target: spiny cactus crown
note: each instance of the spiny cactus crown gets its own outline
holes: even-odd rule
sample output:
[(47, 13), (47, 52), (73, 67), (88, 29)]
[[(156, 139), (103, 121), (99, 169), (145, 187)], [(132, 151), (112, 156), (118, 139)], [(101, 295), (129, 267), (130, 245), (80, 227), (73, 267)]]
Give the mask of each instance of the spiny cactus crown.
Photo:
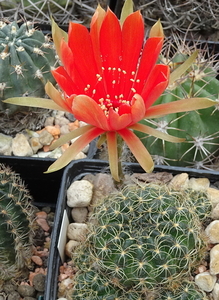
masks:
[(210, 210), (210, 204), (205, 194), (200, 192), (190, 191), (178, 192), (162, 186), (147, 185), (143, 187), (127, 187), (119, 193), (104, 200), (103, 204), (94, 213), (94, 224), (91, 228), (91, 232), (86, 242), (75, 254), (74, 262), (80, 270), (77, 274), (73, 295), (74, 299), (96, 299), (100, 300), (111, 299), (123, 299), (124, 293), (132, 299), (147, 299), (144, 293), (153, 292), (157, 287), (171, 289), (171, 285), (189, 276), (190, 269), (196, 265), (206, 247), (202, 239), (201, 220), (207, 216)]
[[(8, 23), (0, 22), (0, 66), (1, 70), (0, 77), (0, 101), (11, 97), (26, 96), (30, 96), (45, 97), (45, 89), (44, 87), (47, 81), (55, 82), (50, 71), (54, 66), (57, 61), (53, 45), (50, 41), (48, 36), (44, 36), (42, 32), (34, 28), (31, 22), (24, 23), (19, 27), (16, 22)], [(0, 104), (0, 110), (5, 110), (7, 109), (13, 113), (17, 107), (6, 104), (1, 101)]]

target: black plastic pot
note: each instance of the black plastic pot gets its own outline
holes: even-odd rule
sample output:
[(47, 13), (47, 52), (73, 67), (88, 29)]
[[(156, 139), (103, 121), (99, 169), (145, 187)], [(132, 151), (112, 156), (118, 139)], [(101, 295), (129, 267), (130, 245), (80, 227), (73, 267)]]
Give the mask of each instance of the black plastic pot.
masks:
[[(44, 173), (55, 160), (56, 159), (50, 158), (27, 157), (9, 156), (0, 155), (0, 163), (4, 164), (10, 167), (14, 171), (19, 174), (24, 181), (26, 186), (29, 190), (34, 200), (34, 205), (39, 206), (47, 206), (55, 207), (61, 182), (64, 169), (51, 173), (46, 174)], [(97, 150), (96, 146), (96, 142), (95, 140), (90, 143), (89, 150), (87, 156), (91, 160), (95, 155)]]
[[(44, 296), (44, 300), (56, 300), (57, 296), (58, 282), (59, 268), (61, 264), (61, 258), (57, 247), (62, 220), (65, 209), (70, 219), (70, 213), (71, 209), (66, 205), (66, 196), (67, 190), (73, 181), (79, 180), (88, 174), (95, 174), (101, 172), (107, 172), (109, 168), (108, 162), (99, 160), (94, 160), (85, 159), (78, 161), (73, 161), (64, 171), (59, 193), (57, 204), (57, 207), (55, 215), (53, 232), (51, 238), (50, 254), (49, 256), (47, 273), (46, 282), (46, 288)], [(206, 170), (200, 170), (189, 168), (176, 167), (168, 166), (156, 166), (154, 172), (168, 172), (174, 175), (181, 173), (188, 173), (190, 177), (194, 177), (198, 178), (205, 177), (209, 179), (213, 183), (219, 180), (219, 172), (210, 171)], [(126, 171), (130, 171), (130, 173), (144, 173), (144, 170), (136, 163), (125, 163)]]

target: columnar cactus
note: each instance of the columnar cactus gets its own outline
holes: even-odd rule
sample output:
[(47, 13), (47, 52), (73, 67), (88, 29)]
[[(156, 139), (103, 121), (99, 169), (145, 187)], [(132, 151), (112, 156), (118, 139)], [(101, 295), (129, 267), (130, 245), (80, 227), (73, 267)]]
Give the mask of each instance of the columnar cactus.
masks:
[[(1, 70), (0, 77), (0, 100), (3, 100), (11, 97), (30, 96), (45, 97), (45, 91), (44, 86), (48, 80), (54, 82), (53, 76), (50, 71), (57, 61), (53, 46), (48, 37), (44, 35), (41, 31), (36, 30), (30, 22), (25, 23), (19, 27), (15, 21), (9, 24), (0, 21), (0, 66)], [(0, 102), (0, 111), (7, 109), (7, 115), (13, 113), (18, 107), (6, 104), (1, 101)]]
[(6, 280), (20, 276), (30, 264), (33, 231), (32, 230), (33, 216), (34, 218), (33, 208), (30, 202), (30, 197), (28, 192), (22, 182), (20, 177), (2, 164), (0, 164), (0, 282)]
[[(147, 185), (140, 187), (127, 187), (115, 196), (104, 200), (103, 204), (97, 209), (93, 217), (95, 221), (91, 228), (90, 234), (87, 240), (75, 254), (74, 263), (79, 269), (75, 279), (73, 299), (93, 299), (97, 300), (114, 299), (158, 299), (160, 294), (160, 289), (166, 293), (172, 293), (173, 287), (178, 287), (178, 283), (189, 277), (191, 269), (196, 266), (206, 249), (206, 245), (203, 238), (201, 221), (208, 216), (211, 206), (205, 194), (201, 192), (169, 190), (166, 186)], [(194, 287), (187, 293), (191, 296), (187, 299), (195, 299), (192, 294), (201, 295)], [(146, 298), (150, 295), (156, 294), (156, 298)], [(179, 300), (188, 298), (175, 298)], [(170, 298), (160, 298), (165, 300)]]
[[(136, 131), (137, 136), (142, 138), (142, 141), (154, 158), (155, 164), (167, 164), (181, 166), (193, 166), (197, 168), (202, 168), (206, 165), (210, 165), (215, 158), (219, 143), (219, 132), (217, 126), (219, 115), (219, 105), (214, 106), (216, 107), (185, 113), (171, 114), (161, 118), (141, 121), (145, 124), (148, 124), (161, 131), (176, 136), (186, 138), (185, 142), (176, 144), (157, 139)], [(170, 102), (185, 98), (196, 97), (196, 98), (205, 97), (209, 98), (218, 102), (219, 88), (219, 84), (216, 71), (217, 65), (215, 65), (214, 56), (212, 56), (204, 50), (200, 50), (197, 58), (192, 65), (182, 77), (170, 85), (165, 92), (155, 103), (158, 104)], [(172, 71), (182, 64), (195, 49), (190, 46), (186, 46), (183, 41), (180, 42), (176, 37), (175, 42), (175, 54), (165, 53), (161, 59), (167, 62), (172, 67)], [(205, 54), (211, 57), (205, 59)], [(174, 49), (174, 44), (171, 44), (172, 49)]]

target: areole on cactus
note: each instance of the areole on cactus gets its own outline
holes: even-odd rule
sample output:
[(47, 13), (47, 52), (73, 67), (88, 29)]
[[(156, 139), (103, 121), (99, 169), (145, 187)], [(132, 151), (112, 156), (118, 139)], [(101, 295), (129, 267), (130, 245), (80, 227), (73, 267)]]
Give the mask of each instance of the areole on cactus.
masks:
[(75, 137), (80, 136), (48, 170), (48, 172), (56, 171), (69, 163), (84, 146), (97, 137), (101, 136), (98, 145), (107, 140), (110, 169), (115, 180), (119, 181), (117, 138), (121, 137), (128, 146), (144, 170), (150, 173), (153, 169), (153, 160), (141, 141), (132, 131), (136, 130), (175, 143), (181, 142), (183, 139), (169, 135), (153, 128), (139, 123), (144, 118), (166, 115), (173, 113), (182, 112), (204, 108), (214, 105), (212, 100), (205, 98), (182, 99), (176, 103), (168, 103), (152, 106), (157, 99), (167, 87), (169, 79), (169, 66), (157, 63), (164, 39), (162, 27), (159, 21), (152, 27), (148, 38), (144, 43), (144, 25), (142, 16), (139, 11), (133, 13), (132, 1), (127, 0), (123, 8), (121, 23), (110, 9), (105, 12), (99, 5), (92, 19), (89, 32), (85, 26), (71, 22), (69, 26), (68, 38), (53, 21), (53, 37), (57, 52), (63, 65), (52, 72), (62, 91), (57, 90), (49, 81), (46, 85), (46, 91), (52, 100), (37, 98), (19, 98), (9, 99), (4, 102), (17, 104), (61, 110), (73, 113), (76, 118), (85, 122), (89, 125), (74, 131), (58, 140), (52, 147), (56, 147)]

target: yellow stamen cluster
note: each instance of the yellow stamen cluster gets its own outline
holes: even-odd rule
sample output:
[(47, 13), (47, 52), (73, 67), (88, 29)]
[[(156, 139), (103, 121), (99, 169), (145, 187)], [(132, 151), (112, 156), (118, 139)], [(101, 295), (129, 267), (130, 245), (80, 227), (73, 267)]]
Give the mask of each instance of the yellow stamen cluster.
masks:
[[(110, 67), (106, 68), (102, 67), (102, 74), (97, 73), (96, 76), (97, 81), (93, 87), (88, 83), (84, 89), (85, 94), (95, 99), (100, 107), (104, 112), (106, 116), (108, 116), (110, 107), (117, 112), (119, 111), (119, 107), (123, 104), (130, 105), (132, 97), (137, 91), (135, 87), (136, 83), (140, 83), (140, 79), (136, 79), (136, 72), (134, 71), (131, 72), (129, 81), (131, 82), (130, 92), (128, 98), (131, 100), (124, 99), (124, 94), (122, 93), (118, 94), (118, 92), (123, 90), (123, 84), (126, 74), (127, 76), (127, 71), (120, 68)], [(99, 92), (105, 95), (100, 98)], [(98, 84), (102, 85), (100, 89), (99, 88)], [(109, 93), (110, 90), (110, 95)]]

